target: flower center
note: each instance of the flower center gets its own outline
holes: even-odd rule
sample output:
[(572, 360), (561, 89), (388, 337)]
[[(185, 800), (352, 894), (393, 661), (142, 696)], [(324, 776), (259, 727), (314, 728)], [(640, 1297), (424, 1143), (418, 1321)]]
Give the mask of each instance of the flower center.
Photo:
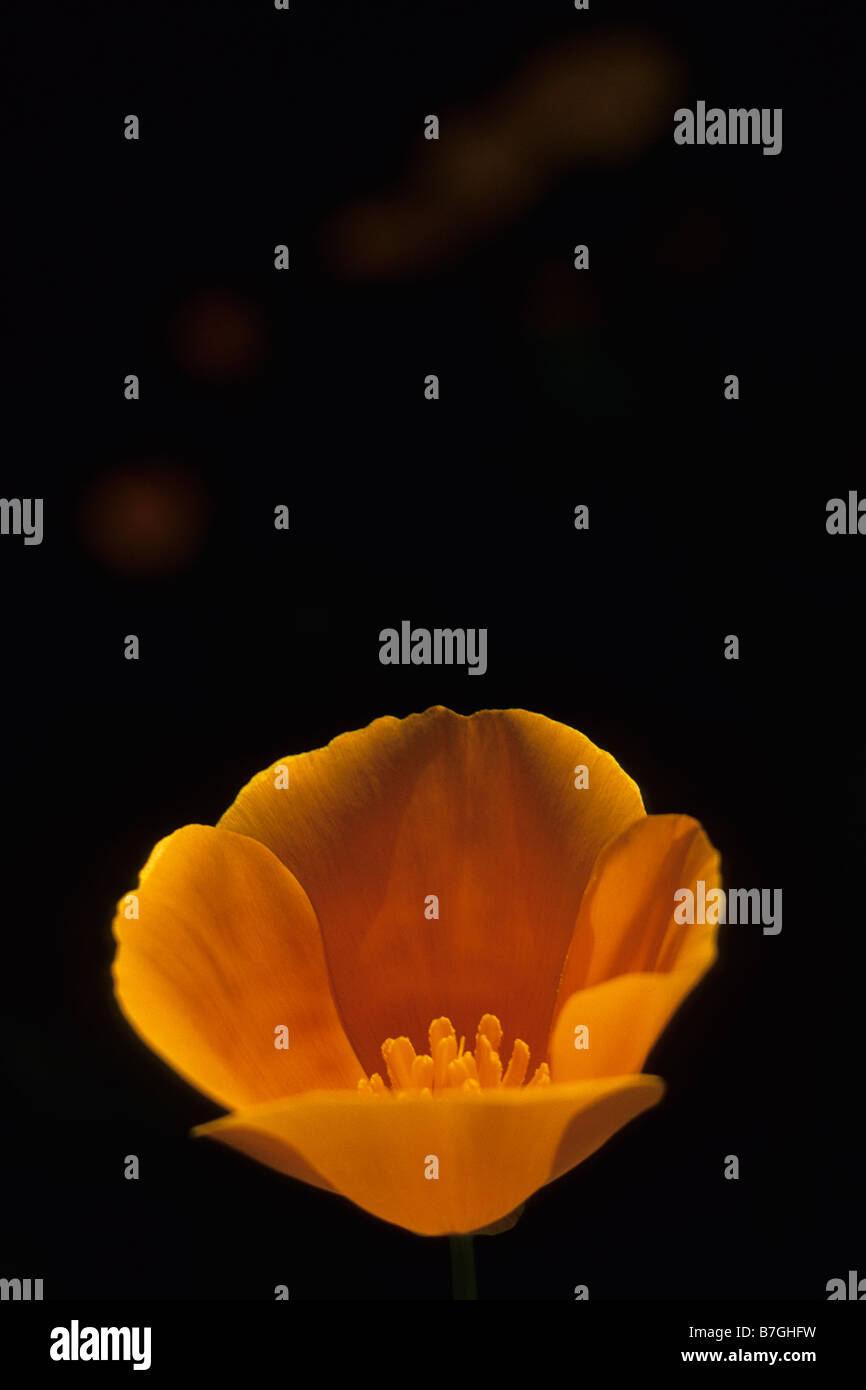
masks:
[[(381, 1050), (391, 1088), (377, 1072), (357, 1083), (360, 1094), (382, 1097), (389, 1094), (433, 1097), (449, 1091), (476, 1092), (503, 1087), (522, 1087), (525, 1081), (531, 1053), (526, 1043), (519, 1039), (514, 1042), (509, 1063), (504, 1073), (499, 1050), (502, 1040), (502, 1027), (495, 1015), (485, 1014), (480, 1021), (476, 1035), (474, 1052), (465, 1050), (465, 1036), (458, 1044), (454, 1027), (446, 1016), (434, 1020), (429, 1027), (429, 1053), (417, 1054), (408, 1037), (387, 1038)], [(548, 1063), (542, 1062), (535, 1071), (528, 1085), (550, 1084)]]

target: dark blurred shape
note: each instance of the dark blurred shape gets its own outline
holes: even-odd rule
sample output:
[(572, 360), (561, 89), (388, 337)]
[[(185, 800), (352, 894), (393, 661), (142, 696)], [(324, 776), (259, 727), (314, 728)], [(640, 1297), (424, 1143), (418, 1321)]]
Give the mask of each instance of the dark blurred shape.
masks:
[(535, 268), (527, 286), (524, 318), (526, 326), (532, 334), (542, 337), (554, 336), (575, 329), (598, 329), (601, 321), (601, 304), (599, 291), (590, 275), (576, 274), (569, 259), (545, 261)]
[(602, 308), (602, 291), (592, 276), (574, 272), (569, 258), (545, 261), (536, 267), (527, 283), (522, 318), (527, 335), (527, 348), (536, 379), (548, 399), (557, 402), (560, 408), (585, 419), (610, 417), (629, 412), (636, 400), (635, 384), (625, 365), (612, 352), (605, 334), (605, 318)]
[(185, 301), (175, 313), (172, 323), (172, 351), (179, 365), (195, 379), (208, 384), (227, 385), (247, 381), (260, 371), (270, 352), (270, 335), (265, 315), (260, 305), (251, 298), (228, 288), (200, 289)]
[(471, 110), (440, 112), (440, 140), (425, 142), (419, 125), (419, 152), (402, 186), (380, 195), (357, 200), (340, 210), (323, 230), (325, 260), (337, 273), (356, 279), (399, 277), (448, 263), (483, 235), (519, 215), (541, 198), (557, 179), (575, 167), (615, 165), (640, 153), (668, 126), (684, 83), (684, 61), (668, 42), (646, 32), (620, 29), (548, 45), (537, 51), (515, 75)]
[(552, 171), (584, 162), (610, 165), (639, 153), (673, 121), (672, 101), (682, 84), (684, 61), (668, 42), (645, 31), (621, 29), (593, 34), (567, 45), (557, 43), (536, 52), (511, 87), (510, 109), (502, 114), (514, 143), (522, 145), (527, 157), (541, 158)]
[(718, 266), (723, 262), (729, 245), (728, 233), (719, 215), (700, 207), (692, 207), (684, 211), (676, 223), (666, 229), (656, 253), (656, 260), (659, 265), (686, 273), (700, 273)]
[(189, 565), (201, 548), (211, 511), (210, 499), (200, 479), (182, 464), (159, 460), (147, 460), (111, 469), (92, 482), (80, 506), (80, 533), (86, 549), (109, 570), (129, 578), (163, 578)]

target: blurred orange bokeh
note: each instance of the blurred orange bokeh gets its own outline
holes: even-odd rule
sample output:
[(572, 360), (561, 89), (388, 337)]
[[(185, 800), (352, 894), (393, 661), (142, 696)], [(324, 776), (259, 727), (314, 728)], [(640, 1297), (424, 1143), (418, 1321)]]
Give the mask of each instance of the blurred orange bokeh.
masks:
[(419, 135), (420, 148), (401, 186), (354, 201), (340, 210), (323, 230), (326, 258), (337, 273), (356, 280), (408, 275), (419, 269), (447, 264), (486, 233), (516, 217), (541, 198), (555, 182), (576, 167), (616, 165), (641, 153), (661, 134), (684, 85), (684, 58), (666, 41), (646, 31), (619, 29), (541, 47), (513, 77), (471, 108), (440, 113), (440, 140), (426, 141)]
[(120, 466), (105, 472), (88, 489), (80, 508), (80, 531), (85, 548), (106, 568), (126, 577), (159, 578), (176, 572), (193, 560), (201, 548), (210, 514), (210, 500), (201, 480), (183, 464), (166, 460), (147, 460)]
[(199, 290), (184, 301), (172, 318), (172, 353), (182, 369), (195, 379), (208, 384), (227, 385), (251, 379), (261, 369), (269, 353), (269, 333), (264, 312), (259, 304), (247, 296), (229, 288), (208, 288)]

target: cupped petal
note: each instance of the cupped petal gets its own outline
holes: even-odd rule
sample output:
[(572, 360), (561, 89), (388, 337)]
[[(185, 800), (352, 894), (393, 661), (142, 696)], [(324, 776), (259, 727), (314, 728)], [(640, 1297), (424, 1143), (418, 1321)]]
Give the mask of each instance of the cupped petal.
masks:
[(152, 852), (136, 890), (137, 918), (128, 895), (119, 902), (113, 928), (118, 947), (113, 967), (116, 996), (125, 1016), (146, 1043), (192, 1084), (227, 1107), (252, 1105), (311, 1089), (355, 1087), (363, 1073), (342, 1026), (332, 997), (317, 919), (305, 893), (291, 873), (262, 844), (228, 831), (190, 824), (161, 841)]
[(557, 1083), (639, 1070), (676, 1009), (712, 965), (717, 955), (717, 925), (675, 921), (675, 912), (683, 908), (679, 890), (689, 890), (697, 900), (702, 881), (704, 897), (721, 884), (719, 858), (699, 823), (687, 816), (650, 816), (631, 827), (602, 850), (582, 902), (560, 985), (550, 1047), (551, 1072)]
[(573, 993), (621, 975), (689, 968), (706, 970), (715, 958), (717, 926), (708, 924), (675, 922), (675, 894), (681, 888), (696, 893), (698, 880), (703, 880), (706, 894), (721, 884), (719, 857), (697, 820), (681, 815), (654, 815), (643, 818), (609, 843), (599, 856), (580, 906), (557, 994), (557, 1014)]
[(551, 1076), (555, 1082), (572, 1082), (586, 1078), (621, 1075), (627, 1072), (638, 1072), (672, 1016), (708, 968), (703, 965), (664, 973), (629, 974), (577, 992), (568, 999), (560, 1012), (553, 1030), (550, 1051)]
[[(420, 1044), (431, 1018), (448, 1015), (460, 1034), (473, 1035), (479, 1017), (493, 1009), (512, 1036), (524, 1038), (539, 1061), (546, 1051), (556, 989), (580, 901), (600, 848), (644, 814), (639, 789), (612, 758), (575, 730), (537, 714), (519, 710), (489, 710), (465, 717), (438, 706), (405, 719), (380, 718), (364, 729), (339, 736), (325, 748), (280, 760), (289, 767), (288, 789), (271, 768), (253, 778), (218, 824), (258, 840), (272, 850), (304, 887), (320, 922), (335, 996), (357, 1054), (368, 1072), (380, 1067), (379, 1048), (385, 1037), (405, 1035)], [(589, 788), (574, 788), (577, 765), (588, 767)]]
[(375, 1098), (336, 1093), (307, 1095), (239, 1112), (195, 1129), (194, 1134), (213, 1137), (284, 1173), (336, 1191), (375, 1216), (422, 1235), (461, 1234), (479, 1230), (509, 1215), (535, 1190), (580, 1163), (638, 1114), (659, 1102), (665, 1088), (658, 1078), (640, 1074), (480, 1095), (460, 1093), (440, 1098)]

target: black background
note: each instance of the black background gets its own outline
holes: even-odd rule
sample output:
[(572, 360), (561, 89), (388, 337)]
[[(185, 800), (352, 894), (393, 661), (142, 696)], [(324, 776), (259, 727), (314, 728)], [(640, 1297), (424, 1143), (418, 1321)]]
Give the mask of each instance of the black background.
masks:
[[(43, 5), (15, 21), (7, 74), (9, 132), (3, 496), (45, 498), (44, 544), (0, 540), (4, 688), (3, 1057), (5, 1075), (0, 1274), (44, 1278), (46, 1298), (269, 1299), (280, 1282), (298, 1299), (448, 1298), (448, 1243), (415, 1237), (187, 1133), (221, 1111), (173, 1075), (134, 1035), (112, 1000), (110, 917), (157, 839), (186, 822), (214, 823), (254, 771), (391, 712), (521, 706), (572, 724), (614, 754), (641, 787), (648, 810), (695, 815), (721, 851), (727, 884), (783, 888), (785, 925), (777, 938), (748, 927), (723, 928), (721, 960), (658, 1043), (645, 1068), (666, 1077), (668, 1097), (573, 1173), (534, 1196), (513, 1232), (475, 1243), (483, 1298), (566, 1299), (584, 1282), (592, 1299), (825, 1298), (826, 1280), (866, 1266), (858, 1203), (864, 747), (861, 718), (862, 538), (826, 535), (826, 500), (865, 486), (853, 345), (859, 338), (852, 223), (856, 167), (851, 5), (673, 5), (463, 4), (230, 4)], [(426, 112), (448, 118), (504, 79), (538, 46), (635, 19), (685, 54), (687, 101), (784, 108), (784, 150), (676, 148), (669, 129), (620, 166), (576, 167), (445, 264), (389, 280), (351, 281), (328, 263), (322, 226), (351, 197), (398, 183), (418, 151)], [(94, 479), (158, 456), (197, 479), (210, 509), (202, 548), (174, 573), (130, 578), (86, 546), (79, 518)], [(246, 381), (195, 380), (171, 350), (171, 317), (190, 294), (218, 284), (262, 306), (268, 352)], [(488, 627), (488, 674), (380, 666), (378, 630), (407, 618), (419, 626)], [(569, 267), (575, 242), (591, 246), (592, 312), (577, 302), (547, 331), (528, 312), (540, 267)], [(722, 250), (688, 268), (675, 252), (695, 213), (721, 231)], [(142, 401), (123, 401), (122, 380), (141, 373)], [(141, 141), (121, 138), (125, 113), (141, 115)], [(292, 270), (273, 271), (273, 246), (291, 245)], [(726, 372), (739, 372), (742, 400), (722, 400)], [(439, 372), (442, 400), (424, 401), (423, 377)], [(141, 660), (123, 660), (125, 634), (141, 635)], [(140, 1155), (141, 1181), (123, 1180), (125, 1154)], [(725, 634), (741, 636), (740, 661), (722, 659)], [(291, 507), (290, 532), (272, 528), (277, 503)], [(573, 530), (576, 504), (590, 506), (590, 531)], [(728, 1153), (740, 1155), (740, 1181), (722, 1179)]]

